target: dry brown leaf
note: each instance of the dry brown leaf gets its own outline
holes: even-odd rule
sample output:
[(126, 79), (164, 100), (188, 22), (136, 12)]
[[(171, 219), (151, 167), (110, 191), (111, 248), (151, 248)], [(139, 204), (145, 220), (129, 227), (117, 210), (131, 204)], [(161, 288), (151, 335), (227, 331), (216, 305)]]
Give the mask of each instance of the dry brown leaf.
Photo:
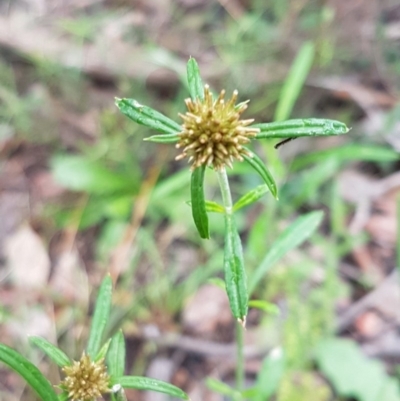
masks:
[(221, 328), (229, 326), (232, 322), (232, 318), (228, 300), (225, 291), (218, 287), (217, 286), (208, 284), (201, 287), (187, 303), (184, 308), (183, 313), (183, 323), (184, 329), (192, 334), (214, 339), (220, 335)]
[(5, 255), (9, 271), (15, 286), (22, 288), (41, 288), (46, 286), (50, 270), (50, 260), (46, 249), (42, 240), (32, 229), (28, 224), (21, 227), (5, 241)]

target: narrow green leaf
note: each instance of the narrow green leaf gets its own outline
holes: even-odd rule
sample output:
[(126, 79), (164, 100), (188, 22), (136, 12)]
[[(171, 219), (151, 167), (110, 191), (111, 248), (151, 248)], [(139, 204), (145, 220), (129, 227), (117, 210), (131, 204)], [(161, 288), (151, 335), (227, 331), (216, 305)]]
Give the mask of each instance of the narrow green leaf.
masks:
[(208, 218), (206, 208), (206, 204), (204, 196), (204, 186), (203, 188), (204, 181), (205, 167), (204, 165), (197, 168), (192, 172), (191, 179), (191, 199), (192, 213), (195, 224), (201, 238), (209, 239), (209, 229)]
[(108, 340), (100, 349), (97, 353), (94, 359), (95, 362), (97, 362), (106, 357), (109, 347), (110, 347), (111, 339), (108, 339)]
[(281, 121), (289, 118), (295, 103), (303, 87), (313, 62), (315, 50), (313, 42), (306, 42), (300, 49), (290, 69), (287, 79), (286, 79), (281, 92), (274, 118), (277, 121)]
[(282, 232), (272, 245), (261, 263), (253, 273), (250, 279), (249, 290), (249, 294), (251, 295), (262, 278), (267, 274), (271, 267), (275, 264), (288, 252), (302, 243), (313, 234), (323, 219), (323, 212), (319, 211), (315, 211), (299, 217), (288, 227)]
[(162, 135), (155, 135), (145, 138), (144, 137), (144, 141), (154, 142), (161, 143), (174, 143), (178, 141), (180, 137), (179, 136), (178, 134), (166, 134)]
[(335, 120), (325, 119), (307, 118), (309, 119), (295, 119), (278, 122), (254, 124), (250, 127), (260, 129), (260, 132), (256, 135), (256, 139), (273, 138), (294, 138), (308, 136), (330, 136), (346, 134), (350, 129), (345, 124)]
[(359, 161), (384, 162), (391, 162), (400, 160), (400, 153), (390, 148), (377, 145), (357, 144), (351, 144), (332, 149), (328, 149), (311, 153), (295, 159), (291, 168), (295, 170), (302, 168), (312, 163), (315, 163), (328, 158), (334, 158), (340, 162), (356, 160)]
[(147, 106), (141, 104), (134, 99), (128, 99), (126, 98), (122, 99), (116, 98), (115, 103), (121, 112), (132, 120), (139, 124), (166, 134), (178, 134), (181, 130), (181, 125), (155, 110)]
[(235, 203), (233, 207), (233, 211), (236, 211), (257, 201), (266, 193), (270, 190), (269, 189), (267, 185), (263, 184), (258, 186), (244, 195)]
[(125, 345), (125, 341), (121, 330), (120, 330), (112, 337), (110, 346), (108, 351), (107, 358), (108, 373), (114, 377), (119, 377), (124, 374), (125, 366), (125, 360), (126, 354)]
[(50, 383), (38, 369), (38, 368), (16, 351), (9, 347), (3, 344), (0, 344), (0, 360), (22, 377), (38, 396), (41, 401), (58, 401), (58, 398)]
[(206, 200), (206, 210), (207, 212), (220, 213), (225, 213), (225, 211), (222, 205), (218, 204), (217, 202), (211, 201)]
[(112, 379), (113, 384), (120, 384), (124, 388), (132, 388), (140, 390), (147, 390), (154, 391), (167, 394), (176, 397), (187, 400), (189, 399), (188, 395), (183, 391), (177, 387), (168, 383), (158, 380), (150, 378), (145, 377), (133, 376), (122, 376), (118, 378)]
[(255, 394), (254, 401), (266, 401), (270, 399), (274, 394), (278, 388), (285, 369), (285, 358), (282, 350), (277, 348), (271, 351), (264, 360), (260, 371), (258, 374), (256, 382), (256, 388), (257, 390)]
[(280, 314), (280, 310), (278, 306), (272, 303), (268, 302), (264, 300), (250, 300), (249, 303), (249, 307), (251, 308), (255, 308), (261, 310), (266, 313), (274, 315), (278, 315)]
[(245, 322), (245, 318), (247, 314), (248, 306), (247, 279), (244, 264), (241, 241), (232, 215), (226, 213), (225, 218), (225, 236), (224, 259), (224, 267), (226, 291), (229, 299), (230, 307), (235, 318), (239, 320), (243, 325)]
[(278, 193), (277, 186), (274, 179), (272, 175), (266, 167), (263, 162), (256, 154), (252, 152), (248, 149), (246, 149), (252, 156), (243, 155), (245, 160), (261, 177), (264, 181), (268, 187), (272, 195), (278, 200)]
[(218, 394), (220, 394), (230, 398), (233, 400), (237, 400), (242, 399), (240, 392), (230, 386), (229, 385), (214, 378), (208, 377), (205, 383), (208, 388), (214, 392)]
[[(218, 204), (217, 202), (206, 200), (205, 203), (206, 210), (207, 212), (224, 214), (225, 212), (225, 210), (222, 205)], [(193, 204), (189, 201), (188, 204), (190, 206)]]
[(193, 100), (199, 99), (204, 100), (204, 86), (201, 78), (198, 64), (194, 58), (190, 57), (187, 64), (187, 76), (189, 88), (190, 95)]
[(88, 341), (87, 350), (88, 355), (94, 360), (99, 350), (105, 328), (107, 324), (109, 318), (111, 306), (112, 288), (112, 280), (109, 274), (103, 280), (97, 297)]
[(65, 353), (57, 347), (49, 342), (43, 338), (35, 336), (30, 336), (29, 341), (40, 349), (55, 363), (60, 367), (71, 365), (71, 361)]

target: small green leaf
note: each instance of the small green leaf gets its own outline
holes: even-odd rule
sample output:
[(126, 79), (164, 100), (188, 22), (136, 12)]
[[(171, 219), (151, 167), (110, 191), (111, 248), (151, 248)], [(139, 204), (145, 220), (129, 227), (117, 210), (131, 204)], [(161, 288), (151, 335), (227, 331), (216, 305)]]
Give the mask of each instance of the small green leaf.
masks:
[(66, 354), (57, 347), (49, 342), (43, 338), (35, 336), (30, 336), (29, 341), (40, 349), (55, 363), (60, 367), (71, 365), (71, 361)]
[(240, 392), (233, 388), (227, 384), (222, 382), (221, 381), (214, 378), (208, 377), (205, 383), (208, 388), (212, 391), (218, 394), (220, 394), (230, 398), (233, 400), (239, 400), (243, 398), (240, 393)]
[(41, 401), (58, 401), (58, 398), (50, 383), (38, 369), (38, 368), (16, 351), (9, 347), (3, 344), (0, 344), (0, 360), (21, 376), (34, 391), (38, 396)]
[(266, 313), (274, 315), (278, 315), (280, 314), (280, 310), (278, 306), (269, 302), (262, 300), (250, 300), (249, 303), (249, 307), (251, 308), (255, 308), (261, 310)]
[(362, 401), (376, 401), (380, 400), (389, 401), (398, 401), (400, 398), (400, 394), (397, 381), (393, 378), (388, 376), (382, 363), (376, 360), (369, 359), (362, 353), (357, 344), (350, 340), (333, 338), (324, 340), (316, 347), (316, 359), (321, 370), (330, 381), (340, 397), (356, 399)]
[(173, 143), (178, 141), (180, 137), (179, 134), (165, 134), (163, 135), (155, 135), (145, 138), (144, 137), (144, 141), (154, 142), (161, 143)]
[(57, 182), (69, 189), (76, 191), (84, 191), (95, 194), (110, 194), (116, 192), (122, 192), (130, 194), (137, 194), (138, 183), (135, 179), (128, 175), (119, 174), (107, 169), (99, 160), (91, 160), (86, 157), (78, 155), (57, 155), (51, 159), (51, 166), (53, 174)]
[(206, 239), (210, 239), (209, 232), (208, 217), (206, 209), (206, 204), (204, 196), (204, 186), (203, 188), (204, 181), (205, 167), (204, 165), (197, 168), (192, 172), (191, 179), (191, 199), (192, 213), (195, 224), (201, 238)]
[(197, 99), (204, 100), (204, 86), (201, 78), (198, 64), (194, 58), (190, 57), (187, 64), (187, 76), (189, 88), (190, 95), (193, 101)]
[(312, 163), (316, 163), (322, 160), (325, 160), (329, 158), (333, 158), (340, 162), (356, 160), (359, 161), (384, 162), (391, 162), (400, 160), (400, 153), (388, 147), (376, 145), (360, 144), (351, 144), (332, 149), (328, 149), (307, 154), (296, 159), (291, 167), (292, 169), (296, 170), (304, 167)]
[[(206, 210), (207, 212), (224, 214), (225, 212), (225, 210), (222, 205), (218, 204), (217, 202), (211, 201), (206, 200), (205, 203)], [(189, 201), (188, 200), (188, 205), (190, 206), (193, 204)]]
[(296, 119), (279, 122), (265, 123), (255, 124), (250, 127), (255, 128), (259, 128), (260, 132), (256, 135), (256, 139), (275, 138), (293, 138), (309, 136), (328, 136), (345, 134), (350, 130), (345, 124), (335, 120), (310, 118), (308, 119)]
[(94, 360), (99, 350), (105, 328), (107, 324), (109, 318), (111, 306), (112, 288), (112, 280), (109, 274), (103, 280), (97, 297), (93, 316), (90, 331), (87, 348), (86, 350), (89, 356)]
[(155, 110), (147, 106), (142, 105), (134, 99), (126, 99), (128, 98), (120, 99), (116, 98), (115, 103), (116, 105), (122, 113), (137, 123), (166, 134), (178, 134), (181, 130), (181, 125)]
[(220, 288), (225, 291), (226, 291), (226, 287), (225, 282), (224, 280), (218, 277), (213, 277), (208, 280), (208, 283), (216, 286)]
[(285, 254), (302, 243), (313, 234), (321, 222), (324, 214), (320, 211), (315, 211), (299, 217), (288, 227), (282, 232), (272, 245), (260, 265), (255, 270), (250, 278), (249, 289), (249, 294), (251, 295), (260, 281), (265, 276), (272, 266), (278, 262)]
[(95, 362), (97, 362), (106, 357), (109, 347), (110, 347), (111, 339), (109, 339), (100, 349), (96, 355), (96, 356), (94, 359)]
[(124, 374), (125, 366), (125, 357), (126, 353), (125, 346), (125, 342), (121, 329), (112, 337), (110, 346), (108, 351), (107, 358), (108, 373), (114, 377), (119, 377)]
[(233, 211), (236, 211), (257, 201), (266, 193), (270, 190), (269, 189), (267, 185), (263, 184), (258, 186), (244, 195), (235, 203), (233, 207)]
[(305, 42), (299, 51), (291, 67), (282, 89), (278, 103), (274, 119), (277, 121), (281, 121), (289, 118), (295, 103), (304, 85), (306, 79), (313, 63), (315, 50), (313, 42)]
[(239, 320), (243, 325), (245, 322), (245, 318), (247, 314), (248, 306), (247, 280), (245, 271), (241, 241), (232, 215), (226, 213), (225, 218), (225, 236), (224, 259), (225, 282), (227, 294), (229, 299), (230, 307), (235, 318)]
[(266, 167), (263, 162), (256, 154), (252, 152), (248, 149), (245, 149), (252, 155), (250, 156), (243, 154), (245, 160), (261, 177), (264, 181), (268, 187), (272, 195), (278, 200), (278, 195), (277, 186), (272, 175)]
[(285, 358), (283, 353), (281, 349), (277, 348), (272, 350), (265, 358), (262, 365), (261, 369), (258, 374), (256, 382), (256, 386), (257, 391), (255, 393), (254, 401), (265, 401), (270, 399), (274, 394), (278, 388), (280, 382), (285, 370)]
[(132, 388), (140, 390), (147, 390), (154, 391), (167, 394), (176, 397), (183, 399), (188, 400), (189, 398), (187, 394), (177, 387), (168, 383), (158, 380), (150, 378), (145, 377), (133, 376), (123, 376), (118, 378), (112, 379), (112, 384), (120, 384), (124, 388)]

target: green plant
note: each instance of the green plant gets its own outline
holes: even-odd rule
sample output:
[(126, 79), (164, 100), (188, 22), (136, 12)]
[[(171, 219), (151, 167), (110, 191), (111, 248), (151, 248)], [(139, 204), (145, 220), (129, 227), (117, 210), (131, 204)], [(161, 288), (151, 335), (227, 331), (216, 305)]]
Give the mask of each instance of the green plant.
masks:
[[(177, 160), (188, 158), (192, 171), (190, 188), (191, 196), (190, 204), (194, 222), (201, 238), (209, 239), (209, 227), (208, 212), (223, 213), (225, 222), (224, 239), (224, 263), (225, 285), (232, 312), (238, 323), (236, 332), (237, 352), (237, 367), (236, 376), (237, 390), (242, 390), (244, 377), (243, 362), (243, 331), (241, 326), (245, 327), (249, 295), (256, 287), (260, 279), (267, 269), (268, 261), (261, 265), (250, 279), (250, 288), (248, 289), (241, 241), (235, 222), (234, 213), (241, 208), (255, 202), (268, 190), (276, 199), (278, 195), (276, 183), (261, 159), (246, 146), (254, 139), (288, 139), (306, 136), (320, 136), (339, 135), (347, 133), (348, 129), (344, 124), (337, 121), (320, 119), (299, 119), (271, 123), (253, 124), (253, 119), (241, 120), (241, 115), (247, 108), (248, 101), (236, 104), (238, 94), (236, 90), (229, 100), (225, 102), (225, 90), (215, 99), (208, 85), (203, 86), (197, 62), (191, 57), (187, 65), (187, 75), (190, 98), (185, 100), (187, 112), (179, 115), (183, 121), (181, 125), (155, 110), (141, 104), (135, 99), (116, 99), (116, 104), (121, 112), (137, 123), (162, 133), (145, 139), (149, 141), (164, 143), (176, 143), (176, 147), (182, 151)], [(244, 161), (260, 175), (266, 185), (252, 190), (241, 198), (237, 203), (233, 204), (226, 168), (231, 167), (234, 161)], [(207, 167), (213, 169), (217, 175), (222, 197), (222, 204), (206, 201), (204, 193), (204, 180)], [(291, 245), (288, 241), (273, 248), (277, 254), (269, 257), (273, 261)], [(294, 94), (290, 92), (287, 98), (292, 98), (282, 108), (279, 115), (284, 117), (293, 105)], [(322, 215), (317, 217), (317, 224), (305, 226), (306, 237), (317, 227)], [(313, 52), (312, 47), (308, 46), (304, 58), (309, 58), (308, 53)]]
[(103, 336), (109, 319), (111, 307), (112, 287), (111, 276), (106, 276), (100, 287), (96, 302), (86, 349), (79, 361), (73, 361), (61, 350), (41, 337), (30, 337), (30, 342), (44, 352), (50, 360), (60, 367), (66, 378), (56, 385), (62, 394), (57, 394), (50, 383), (37, 367), (16, 351), (4, 344), (0, 344), (0, 360), (18, 373), (28, 384), (42, 401), (59, 401), (63, 400), (80, 401), (91, 401), (109, 392), (113, 401), (121, 401), (126, 400), (123, 388), (130, 388), (155, 391), (165, 393), (178, 398), (188, 399), (187, 394), (171, 384), (150, 378), (134, 376), (124, 376), (125, 362), (125, 345), (122, 332), (118, 331), (113, 337), (104, 341)]

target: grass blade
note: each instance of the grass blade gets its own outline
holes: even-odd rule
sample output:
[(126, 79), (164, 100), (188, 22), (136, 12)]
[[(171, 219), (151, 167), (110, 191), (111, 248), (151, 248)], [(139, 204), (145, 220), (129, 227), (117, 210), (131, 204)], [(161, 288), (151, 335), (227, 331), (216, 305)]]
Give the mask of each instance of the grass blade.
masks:
[(55, 363), (60, 367), (71, 365), (71, 361), (66, 354), (57, 347), (49, 342), (43, 338), (35, 336), (29, 337), (29, 341), (40, 349)]
[(275, 121), (281, 121), (286, 120), (290, 115), (297, 99), (299, 95), (313, 63), (315, 50), (313, 42), (306, 42), (300, 49), (292, 65), (287, 78), (283, 86), (275, 114)]
[(191, 199), (192, 213), (195, 224), (201, 238), (206, 239), (210, 239), (209, 230), (208, 217), (206, 209), (206, 203), (204, 195), (204, 181), (205, 167), (204, 165), (197, 168), (192, 172), (191, 181)]
[(132, 388), (140, 390), (147, 390), (154, 391), (167, 394), (176, 397), (187, 400), (189, 399), (188, 395), (183, 391), (177, 387), (168, 383), (158, 380), (150, 378), (145, 377), (133, 376), (123, 376), (113, 380), (113, 384), (120, 384), (124, 388)]
[(291, 167), (293, 170), (297, 170), (306, 166), (312, 163), (315, 163), (326, 160), (329, 158), (334, 158), (340, 162), (356, 160), (358, 161), (389, 162), (400, 160), (400, 153), (390, 148), (376, 145), (362, 144), (352, 144), (346, 146), (314, 152), (297, 158), (294, 161)]
[(315, 211), (299, 217), (288, 227), (283, 232), (272, 245), (261, 263), (253, 273), (250, 279), (249, 290), (249, 294), (251, 295), (258, 284), (274, 264), (275, 264), (288, 252), (302, 243), (313, 234), (321, 222), (324, 214), (320, 211)]
[(111, 306), (112, 288), (112, 280), (109, 275), (104, 278), (99, 290), (96, 302), (88, 341), (87, 350), (88, 355), (94, 360), (100, 348), (101, 343), (104, 331), (108, 321), (110, 313)]
[(38, 368), (16, 351), (9, 347), (3, 344), (0, 344), (0, 360), (13, 370), (20, 375), (35, 392), (42, 401), (58, 401), (58, 398), (50, 383), (38, 369)]

